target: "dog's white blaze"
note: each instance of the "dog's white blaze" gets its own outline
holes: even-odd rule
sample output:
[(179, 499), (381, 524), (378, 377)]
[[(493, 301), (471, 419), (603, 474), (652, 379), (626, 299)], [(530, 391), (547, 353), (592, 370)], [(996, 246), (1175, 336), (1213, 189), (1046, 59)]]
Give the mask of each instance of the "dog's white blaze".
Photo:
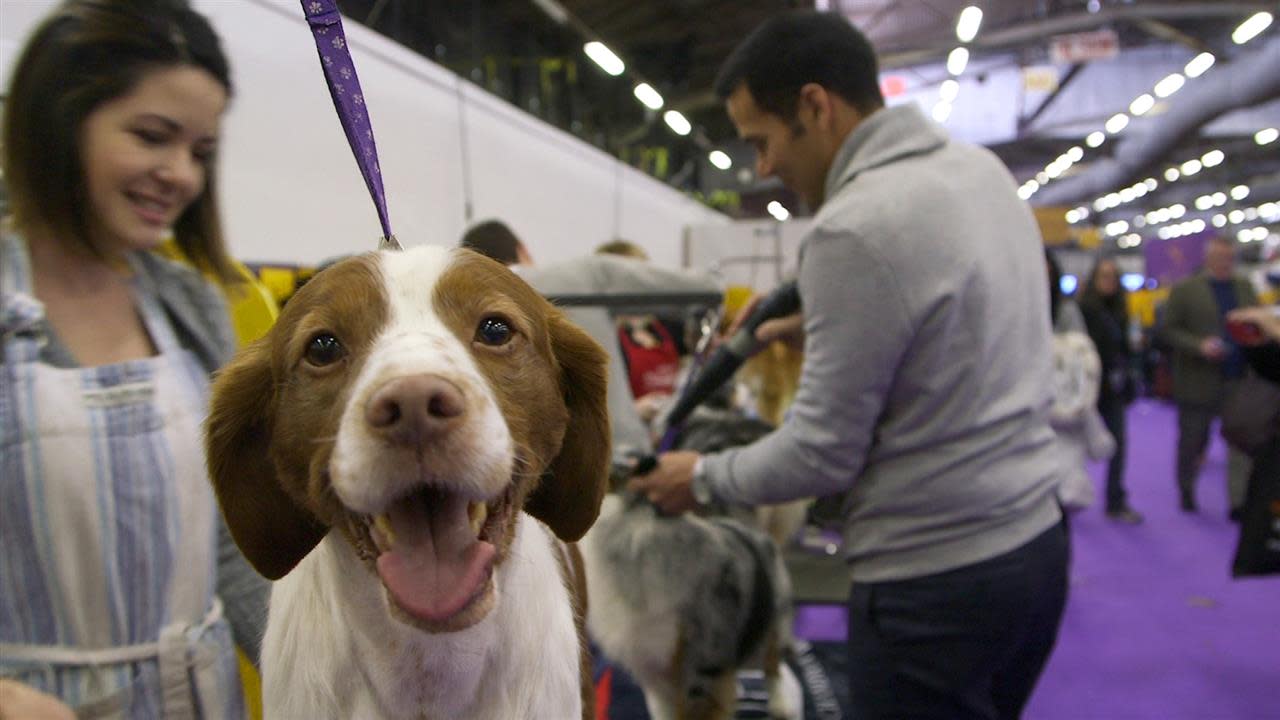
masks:
[(426, 470), (432, 474), (432, 482), (475, 500), (487, 500), (506, 490), (512, 473), (513, 440), (492, 393), (468, 348), (435, 312), (432, 301), (434, 288), (453, 260), (452, 250), (437, 246), (421, 246), (403, 251), (378, 255), (389, 304), (386, 325), (374, 340), (365, 364), (353, 385), (353, 397), (341, 419), (333, 454), (332, 485), (340, 500), (355, 512), (379, 512), (387, 502), (419, 485), (423, 479), (416, 472), (406, 473), (403, 457), (391, 452), (370, 432), (364, 417), (364, 408), (376, 389), (394, 378), (417, 374), (436, 374), (450, 381), (463, 392), (467, 409), (463, 427), (454, 433), (445, 452), (431, 454)]

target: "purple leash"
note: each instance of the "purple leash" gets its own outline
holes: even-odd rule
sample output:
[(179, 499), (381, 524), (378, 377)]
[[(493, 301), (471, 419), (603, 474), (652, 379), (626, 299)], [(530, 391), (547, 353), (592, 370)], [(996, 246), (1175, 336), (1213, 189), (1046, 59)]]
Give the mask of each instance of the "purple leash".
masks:
[(391, 232), (375, 140), (353, 61), (349, 52), (340, 14), (334, 0), (301, 0), (302, 9), (313, 32), (318, 52), (334, 106), (376, 209), (383, 233), (379, 249), (400, 249), (400, 245)]

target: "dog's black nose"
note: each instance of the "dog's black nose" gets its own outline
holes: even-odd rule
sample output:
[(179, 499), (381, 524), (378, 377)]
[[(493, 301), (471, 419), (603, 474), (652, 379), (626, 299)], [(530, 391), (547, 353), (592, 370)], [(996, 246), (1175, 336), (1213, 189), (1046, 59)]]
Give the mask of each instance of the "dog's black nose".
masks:
[(432, 437), (446, 432), (458, 423), (465, 413), (465, 404), (462, 392), (455, 384), (440, 376), (432, 374), (421, 374), (390, 380), (379, 387), (370, 398), (365, 409), (366, 420), (371, 428), (395, 444), (416, 445)]

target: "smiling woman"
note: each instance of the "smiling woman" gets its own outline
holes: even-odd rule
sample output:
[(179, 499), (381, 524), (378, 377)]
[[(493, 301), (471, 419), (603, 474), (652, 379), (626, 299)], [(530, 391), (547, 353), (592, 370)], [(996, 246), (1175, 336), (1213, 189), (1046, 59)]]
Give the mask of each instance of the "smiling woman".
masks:
[(206, 410), (209, 374), (229, 356), (235, 345), (222, 295), (195, 272), (150, 253), (172, 234), (185, 255), (213, 276), (235, 278), (222, 241), (214, 192), (214, 164), (221, 119), (231, 91), (228, 65), (210, 24), (181, 0), (68, 0), (34, 30), (15, 65), (4, 119), (3, 166), (14, 210), (0, 231), (0, 332), (5, 366), (0, 388), (0, 544), (30, 550), (0, 563), (0, 681), (0, 707), (16, 716), (138, 717), (164, 716), (244, 717), (232, 636), (256, 660), (267, 586), (247, 565), (222, 526), (207, 479), (200, 429)]

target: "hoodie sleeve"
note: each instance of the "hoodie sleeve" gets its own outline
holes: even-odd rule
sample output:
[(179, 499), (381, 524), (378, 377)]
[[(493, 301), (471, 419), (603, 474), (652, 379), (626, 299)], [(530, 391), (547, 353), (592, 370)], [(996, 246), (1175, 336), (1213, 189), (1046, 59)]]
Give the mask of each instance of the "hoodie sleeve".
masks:
[(899, 363), (912, 339), (912, 324), (898, 279), (886, 258), (848, 232), (816, 230), (806, 242), (799, 273), (805, 332), (805, 356), (799, 391), (783, 426), (751, 445), (707, 457), (705, 468), (713, 493), (722, 500), (751, 504), (776, 503), (848, 490), (862, 470)]

